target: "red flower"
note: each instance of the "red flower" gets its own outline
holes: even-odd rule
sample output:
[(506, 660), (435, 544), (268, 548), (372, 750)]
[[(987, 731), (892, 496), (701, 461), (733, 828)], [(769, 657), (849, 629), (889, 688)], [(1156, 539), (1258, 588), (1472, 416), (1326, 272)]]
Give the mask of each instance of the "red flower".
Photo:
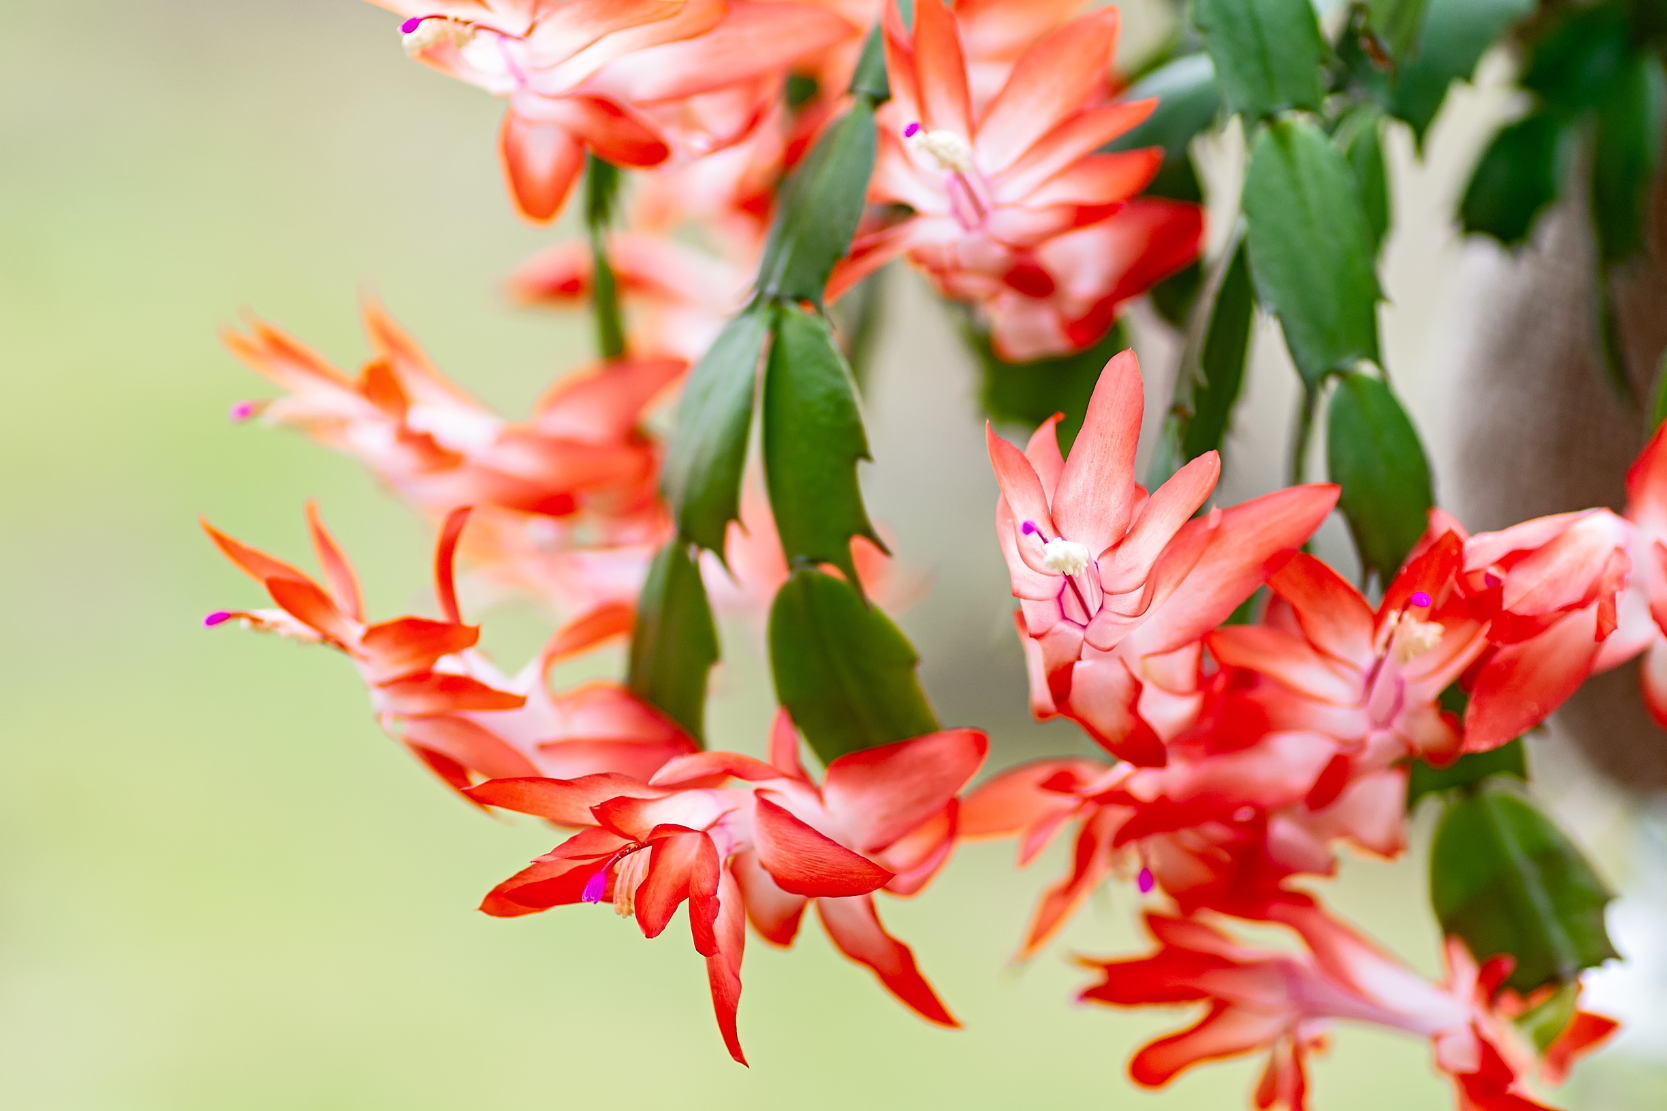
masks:
[[(1106, 143), (1145, 120), (1156, 103), (1103, 104), (1119, 26), (1115, 8), (1100, 9), (1051, 32), (1020, 55), (1000, 91), (976, 115), (958, 23), (938, 0), (918, 0), (911, 39), (893, 5), (886, 9), (886, 51), (894, 99), (881, 110), (881, 147), (869, 197), (874, 204), (907, 206), (911, 215), (861, 234), (830, 280), (831, 300), (892, 258), (905, 253), (951, 298), (979, 302), (992, 312), (996, 348), (1004, 358), (1017, 359), (1088, 346), (1109, 328), (1117, 305), (1196, 257), (1203, 224), (1199, 206), (1156, 200), (1133, 201), (1162, 163), (1159, 149), (1116, 154), (1096, 153)], [(1073, 244), (1052, 241), (1090, 225), (1098, 230)], [(1097, 266), (1075, 267), (1083, 254), (1093, 255)]]
[(620, 166), (649, 167), (665, 163), (677, 147), (697, 154), (741, 139), (773, 98), (792, 61), (856, 35), (857, 29), (830, 13), (808, 4), (735, 0), (373, 0), (409, 18), (402, 24), (407, 52), (424, 63), (510, 101), (499, 139), (506, 177), (519, 211), (534, 222), (552, 220), (561, 210), (582, 169), (586, 150)]
[(601, 606), (559, 630), (522, 674), (508, 679), (476, 649), (480, 628), (462, 623), (452, 577), (452, 556), (467, 513), (453, 514), (442, 533), (435, 565), (442, 621), (409, 616), (367, 625), (354, 571), (309, 504), (308, 521), (327, 585), (204, 524), (212, 540), (235, 565), (262, 584), (278, 609), (216, 612), (204, 621), (211, 627), (235, 620), (254, 628), (336, 648), (351, 658), (366, 684), (378, 722), (454, 790), (493, 777), (545, 775), (573, 777), (606, 771), (648, 777), (669, 760), (696, 750), (694, 742), (675, 724), (616, 684), (595, 683), (552, 696), (545, 679), (552, 664), (631, 631), (630, 606)]
[(225, 342), (240, 359), (289, 393), (274, 400), (241, 405), (233, 414), (296, 428), (321, 443), (357, 457), (382, 481), (437, 521), (461, 506), (476, 508), (464, 554), (494, 565), (486, 575), (501, 585), (525, 585), (529, 580), (570, 615), (606, 602), (633, 600), (648, 561), (671, 525), (656, 491), (661, 444), (641, 428), (645, 410), (685, 371), (685, 361), (662, 357), (620, 361), (564, 378), (541, 399), (530, 422), (507, 422), (440, 375), (419, 345), (370, 301), (363, 312), (374, 356), (354, 379), (277, 329), (255, 320), (249, 334), (226, 332)]
[[(1495, 1009), (1493, 999), (1506, 970), (1494, 962), (1481, 971), (1458, 940), (1448, 940), (1449, 979), (1445, 985), (1430, 984), (1309, 902), (1293, 900), (1274, 908), (1273, 917), (1296, 932), (1306, 949), (1297, 953), (1259, 951), (1241, 946), (1220, 930), (1195, 920), (1147, 914), (1147, 926), (1161, 947), (1151, 956), (1128, 961), (1084, 962), (1103, 973), (1104, 980), (1081, 993), (1084, 1000), (1123, 1006), (1201, 1002), (1209, 1009), (1193, 1027), (1147, 1044), (1130, 1061), (1130, 1074), (1137, 1083), (1157, 1088), (1196, 1063), (1264, 1050), (1270, 1055), (1253, 1100), (1257, 1108), (1281, 1107), (1299, 1111), (1306, 1106), (1306, 1054), (1321, 1045), (1330, 1022), (1339, 1019), (1369, 1023), (1432, 1039), (1437, 1065), (1454, 1079), (1462, 1111), (1530, 1111), (1544, 1107), (1522, 1093), (1536, 1055)], [(1584, 1016), (1570, 1025), (1565, 1053), (1586, 1048), (1614, 1026), (1596, 1016)]]
[(988, 746), (981, 732), (953, 730), (847, 755), (832, 762), (819, 788), (797, 761), (797, 735), (783, 710), (772, 732), (770, 764), (735, 753), (701, 752), (670, 761), (646, 781), (620, 775), (593, 775), (570, 780), (517, 778), (487, 782), (468, 791), (472, 799), (585, 829), (489, 892), (481, 910), (496, 916), (518, 916), (578, 902), (612, 902), (619, 914), (633, 915), (645, 936), (656, 937), (687, 898), (695, 950), (705, 957), (716, 1016), (730, 1054), (744, 1064), (736, 1027), (745, 915), (768, 943), (791, 945), (807, 905), (813, 903), (830, 937), (846, 956), (869, 967), (892, 994), (932, 1022), (957, 1025), (919, 972), (909, 948), (886, 933), (876, 914), (872, 893), (883, 888), (901, 896), (917, 893), (947, 860), (955, 839), (958, 791), (976, 774)]
[(1002, 492), (997, 511), (997, 531), (1022, 611), (1036, 715), (1064, 714), (1075, 720), (1112, 754), (1139, 764), (1161, 765), (1166, 759), (1161, 738), (1138, 711), (1144, 684), (1162, 679), (1163, 657), (1189, 647), (1228, 617), (1314, 530), (1336, 501), (1336, 486), (1292, 487), (1233, 508), (1193, 517), (1214, 487), (1220, 466), (1214, 451), (1192, 461), (1150, 496), (1134, 481), (1133, 470), (1144, 401), (1138, 363), (1132, 351), (1113, 357), (1102, 374), (1069, 458), (1061, 459), (1052, 418), (1040, 427), (1023, 453), (987, 430), (989, 453)]

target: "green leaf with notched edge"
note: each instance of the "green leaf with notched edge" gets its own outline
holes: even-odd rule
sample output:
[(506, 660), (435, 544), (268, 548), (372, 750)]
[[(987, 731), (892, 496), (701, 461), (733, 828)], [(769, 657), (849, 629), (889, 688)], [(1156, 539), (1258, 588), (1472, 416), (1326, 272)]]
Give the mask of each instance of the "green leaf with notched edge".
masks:
[(662, 488), (672, 508), (681, 537), (723, 556), (728, 522), (739, 518), (740, 485), (745, 462), (759, 366), (770, 324), (770, 308), (765, 302), (756, 302), (729, 322), (691, 373), (680, 400), (665, 463)]
[(826, 283), (836, 262), (846, 254), (863, 211), (877, 146), (873, 100), (859, 95), (843, 118), (826, 131), (783, 188), (758, 274), (758, 290), (767, 296), (822, 305)]
[(704, 713), (708, 672), (720, 655), (717, 633), (697, 561), (683, 543), (674, 539), (655, 556), (639, 600), (630, 653), (628, 680), (631, 691), (679, 722), (696, 740), (704, 740)]
[(1242, 386), (1255, 308), (1255, 295), (1249, 272), (1247, 253), (1241, 236), (1215, 281), (1202, 338), (1187, 347), (1178, 378), (1173, 402), (1148, 471), (1147, 485), (1154, 490), (1186, 463), (1210, 450), (1221, 451)]
[(1437, 114), (1453, 81), (1469, 79), (1483, 54), (1515, 23), (1533, 13), (1535, 0), (1429, 0), (1414, 54), (1399, 67), (1391, 96), (1392, 113), (1411, 125), (1420, 142)]
[(1524, 995), (1548, 983), (1573, 981), (1581, 971), (1617, 956), (1604, 927), (1604, 908), (1612, 896), (1580, 852), (1554, 824), (1527, 801), (1497, 788), (1485, 786), (1451, 801), (1437, 829), (1431, 852), (1431, 897), (1436, 916), (1446, 934), (1459, 936), (1479, 962), (1507, 953), (1516, 959), (1506, 984)]
[(1460, 220), (1465, 232), (1489, 235), (1511, 248), (1527, 240), (1538, 214), (1555, 200), (1560, 190), (1571, 146), (1571, 133), (1557, 116), (1541, 111), (1497, 132), (1478, 162), (1460, 204)]
[(1339, 503), (1360, 555), (1363, 571), (1377, 574), (1379, 583), (1389, 583), (1426, 527), (1427, 514), (1434, 502), (1429, 466), (1415, 428), (1388, 385), (1380, 379), (1355, 372), (1342, 377), (1330, 400), (1327, 433), (1328, 478), (1341, 487)]
[(902, 633), (879, 609), (868, 606), (852, 584), (806, 567), (795, 572), (777, 594), (769, 620), (769, 650), (778, 703), (786, 708), (824, 765), (845, 754), (937, 731), (940, 727), (916, 676), (917, 654)]
[(1376, 107), (1364, 106), (1352, 112), (1341, 121), (1333, 139), (1344, 153), (1354, 174), (1371, 235), (1371, 246), (1375, 256), (1381, 249), (1383, 240), (1389, 228), (1392, 208), (1381, 138), (1381, 113)]
[(1026, 363), (1008, 363), (995, 354), (987, 335), (969, 321), (962, 332), (979, 358), (982, 372), (980, 399), (985, 415), (997, 425), (1019, 425), (1030, 431), (1056, 413), (1064, 414), (1057, 429), (1062, 452), (1068, 452), (1084, 419), (1088, 403), (1104, 367), (1114, 355), (1130, 346), (1121, 322), (1115, 324), (1096, 346), (1075, 354), (1041, 359)]
[(1650, 188), (1660, 161), (1663, 130), (1667, 123), (1667, 75), (1658, 56), (1642, 52), (1632, 61), (1603, 104), (1598, 119), (1593, 163), (1592, 210), (1602, 260), (1613, 263), (1639, 254), (1643, 250)]
[(1250, 123), (1290, 107), (1317, 111), (1321, 104), (1321, 65), (1327, 50), (1310, 0), (1196, 0), (1194, 18), (1214, 66), (1225, 103), (1230, 113), (1245, 115)]
[(1279, 318), (1297, 369), (1312, 390), (1330, 373), (1352, 368), (1359, 360), (1378, 360), (1377, 302), (1382, 297), (1375, 270), (1370, 227), (1349, 162), (1317, 126), (1296, 116), (1273, 120), (1254, 142), (1242, 196), (1251, 269), (1260, 301)]
[(765, 476), (778, 534), (790, 566), (831, 563), (857, 582), (850, 543), (853, 536), (864, 536), (883, 548), (866, 514), (856, 474), (857, 462), (870, 458), (853, 379), (825, 321), (789, 303), (776, 306), (771, 350), (765, 375), (762, 409)]

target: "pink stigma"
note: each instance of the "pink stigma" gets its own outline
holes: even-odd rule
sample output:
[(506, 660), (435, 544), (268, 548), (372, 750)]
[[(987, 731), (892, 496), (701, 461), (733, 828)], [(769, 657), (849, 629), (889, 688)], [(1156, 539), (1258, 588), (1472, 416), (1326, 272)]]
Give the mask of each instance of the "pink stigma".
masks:
[(1492, 588), (1502, 585), (1502, 579), (1491, 572), (1487, 572), (1484, 576), (1485, 587)]
[(205, 616), (203, 620), (203, 626), (206, 628), (211, 628), (219, 625), (231, 619), (233, 615), (225, 611), (215, 611)]
[(1427, 607), (1432, 604), (1432, 600), (1429, 594), (1420, 591), (1413, 594), (1410, 600), (1412, 605), (1423, 607)]
[(419, 25), (428, 17), (412, 17), (401, 24), (401, 29), (402, 33), (409, 34), (416, 30)]
[(912, 138), (922, 130), (921, 124), (917, 121), (908, 124), (904, 129), (903, 134), (905, 138)]
[(228, 412), (229, 419), (235, 422), (243, 422), (254, 416), (257, 410), (257, 403), (253, 401), (242, 401), (231, 406)]
[(1137, 879), (1137, 884), (1139, 889), (1142, 894), (1149, 894), (1153, 889), (1155, 885), (1155, 878), (1149, 868), (1142, 867)]
[(1022, 523), (1021, 530), (1022, 534), (1026, 535), (1039, 534), (1040, 530), (1034, 522), (1028, 520)]
[(588, 879), (581, 896), (582, 902), (593, 904), (601, 902), (606, 885), (607, 873), (607, 865), (605, 864)]

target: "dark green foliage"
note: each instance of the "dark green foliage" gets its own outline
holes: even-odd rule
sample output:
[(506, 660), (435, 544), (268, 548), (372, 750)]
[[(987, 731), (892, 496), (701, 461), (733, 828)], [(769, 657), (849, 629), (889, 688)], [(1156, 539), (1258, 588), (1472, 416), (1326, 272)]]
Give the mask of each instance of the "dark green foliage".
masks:
[(1427, 513), (1434, 503), (1430, 471), (1417, 432), (1388, 385), (1380, 379), (1356, 372), (1343, 376), (1331, 398), (1327, 430), (1328, 477), (1342, 488), (1338, 504), (1347, 522), (1361, 560), (1363, 572), (1376, 574), (1380, 583), (1389, 583), (1426, 527)]
[(656, 554), (640, 597), (631, 646), (628, 683), (633, 692), (677, 721), (697, 740), (704, 740), (704, 712), (708, 671), (720, 656), (717, 633), (696, 559), (684, 543), (674, 540)]
[(795, 572), (776, 597), (769, 620), (769, 649), (778, 702), (787, 709), (819, 759), (826, 763), (848, 753), (937, 731), (940, 727), (915, 674), (918, 657), (905, 637), (882, 612), (867, 605), (852, 584), (805, 567)]
[(1283, 117), (1270, 123), (1254, 141), (1242, 199), (1246, 219), (1250, 264), (1260, 302), (1279, 317), (1292, 357), (1310, 390), (1330, 374), (1378, 357), (1377, 301), (1382, 297), (1375, 272), (1371, 230), (1353, 172), (1346, 158), (1316, 125), (1300, 117)]
[(1400, 64), (1390, 101), (1393, 113), (1410, 124), (1420, 142), (1436, 115), (1453, 80), (1469, 80), (1480, 58), (1512, 25), (1532, 13), (1535, 0), (1428, 0), (1428, 6), (1414, 55)]
[(821, 305), (825, 286), (836, 262), (845, 255), (862, 214), (867, 186), (874, 164), (877, 140), (872, 99), (859, 95), (844, 117), (827, 131), (785, 184), (759, 269), (758, 290), (765, 295)]
[(1547, 105), (1567, 114), (1601, 108), (1632, 62), (1632, 30), (1626, 13), (1619, 4), (1600, 4), (1571, 12), (1533, 42), (1520, 84), (1538, 95)]
[(1593, 164), (1592, 209), (1601, 256), (1608, 263), (1634, 256), (1643, 249), (1650, 186), (1660, 162), (1663, 129), (1667, 126), (1667, 78), (1660, 58), (1648, 53), (1633, 58), (1606, 98), (1597, 125)]
[(1364, 106), (1350, 113), (1340, 124), (1334, 138), (1337, 145), (1343, 150), (1355, 177), (1371, 237), (1371, 248), (1375, 256), (1381, 249), (1383, 240), (1390, 226), (1392, 207), (1381, 137), (1381, 114), (1376, 107)]
[(765, 376), (762, 407), (764, 467), (778, 534), (790, 566), (832, 563), (853, 582), (857, 580), (849, 543), (853, 536), (863, 536), (882, 546), (867, 517), (856, 475), (857, 461), (870, 458), (854, 383), (825, 320), (790, 304), (776, 306), (771, 349)]
[(1215, 68), (1223, 99), (1230, 113), (1245, 115), (1250, 123), (1288, 108), (1318, 111), (1321, 101), (1320, 67), (1327, 51), (1310, 0), (1196, 0), (1194, 18)]
[(1368, 0), (1369, 23), (1373, 32), (1397, 63), (1404, 63), (1416, 50), (1430, 0)]
[(1505, 953), (1516, 959), (1507, 985), (1525, 994), (1549, 983), (1569, 983), (1583, 970), (1617, 956), (1604, 927), (1603, 911), (1612, 895), (1569, 839), (1530, 803), (1497, 787), (1484, 786), (1451, 801), (1437, 830), (1431, 852), (1431, 899), (1438, 920), (1447, 934), (1460, 937), (1480, 962)]
[(1460, 204), (1460, 220), (1466, 232), (1488, 234), (1507, 246), (1516, 246), (1527, 239), (1537, 214), (1557, 198), (1569, 152), (1568, 134), (1561, 120), (1549, 113), (1541, 111), (1501, 130), (1483, 153)]
[(1184, 357), (1173, 401), (1148, 472), (1147, 485), (1154, 489), (1184, 464), (1210, 450), (1222, 448), (1242, 386), (1254, 317), (1255, 295), (1249, 272), (1247, 251), (1241, 238), (1214, 284), (1208, 318), (1201, 337)]
[(739, 516), (740, 483), (745, 464), (759, 365), (772, 318), (768, 305), (759, 301), (730, 321), (690, 374), (681, 398), (663, 472), (663, 490), (672, 507), (681, 537), (723, 556), (727, 524)]

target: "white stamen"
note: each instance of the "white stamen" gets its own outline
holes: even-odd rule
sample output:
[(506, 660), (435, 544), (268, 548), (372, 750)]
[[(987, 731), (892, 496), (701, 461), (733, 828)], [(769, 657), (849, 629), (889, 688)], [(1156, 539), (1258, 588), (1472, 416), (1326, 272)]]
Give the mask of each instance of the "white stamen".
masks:
[(1075, 575), (1085, 570), (1093, 558), (1091, 552), (1085, 545), (1059, 538), (1045, 542), (1043, 548), (1042, 563), (1050, 572), (1066, 575)]
[(446, 41), (459, 48), (466, 46), (473, 36), (473, 28), (466, 24), (447, 18), (433, 18), (425, 20), (403, 38), (403, 46), (409, 57), (416, 58)]
[(613, 903), (617, 914), (624, 917), (634, 914), (634, 899), (635, 891), (646, 876), (648, 862), (652, 851), (645, 848), (627, 853), (615, 866)]
[(969, 142), (961, 136), (949, 130), (927, 130), (921, 129), (906, 140), (915, 151), (926, 154), (945, 173), (968, 173), (974, 169), (974, 152)]
[(1403, 666), (1437, 647), (1444, 636), (1444, 628), (1440, 623), (1421, 621), (1404, 611), (1391, 615), (1388, 624), (1391, 634), (1391, 655), (1396, 663)]

